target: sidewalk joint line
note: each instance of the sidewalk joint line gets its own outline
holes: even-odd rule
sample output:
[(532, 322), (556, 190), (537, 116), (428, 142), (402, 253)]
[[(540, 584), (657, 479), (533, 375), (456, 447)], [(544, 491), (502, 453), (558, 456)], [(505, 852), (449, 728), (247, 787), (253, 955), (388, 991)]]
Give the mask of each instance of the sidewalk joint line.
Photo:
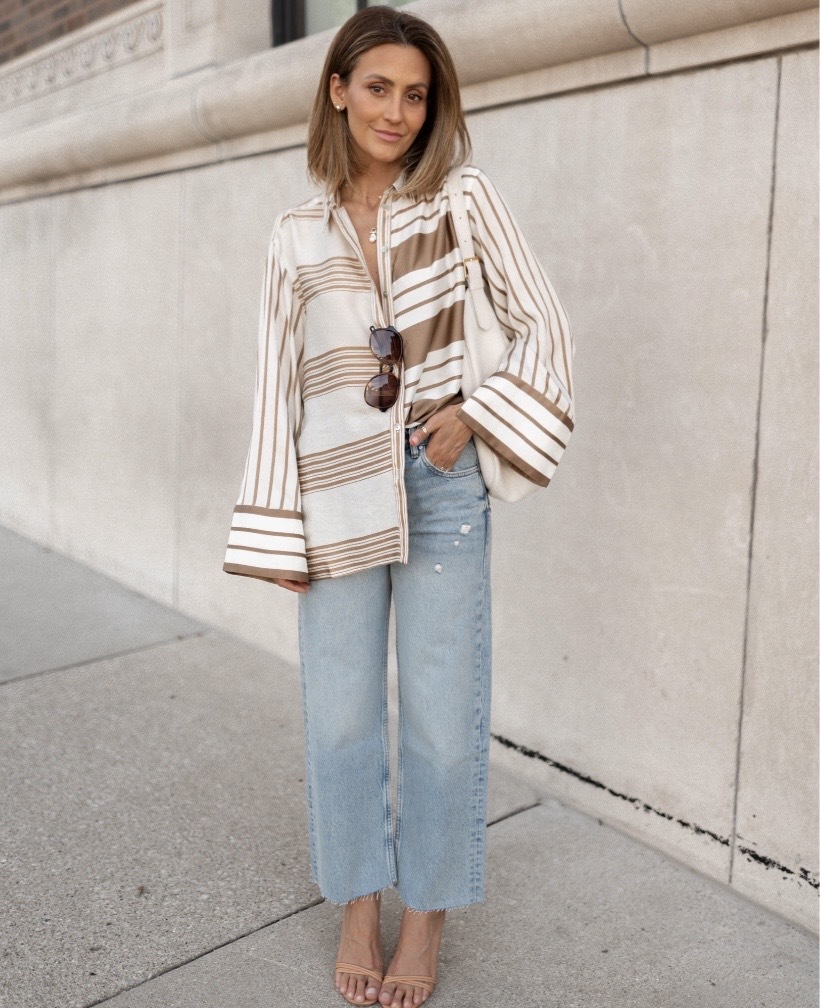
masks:
[[(708, 837), (724, 846), (730, 846), (730, 840), (710, 830), (661, 810), (638, 798), (618, 791), (591, 777), (563, 764), (531, 748), (518, 744), (503, 736), (492, 733), (491, 738), (503, 746), (529, 758), (544, 762), (549, 766), (631, 804), (637, 809), (647, 812), (692, 831), (696, 834)], [(820, 891), (820, 879), (803, 866), (793, 870), (771, 858), (759, 853), (750, 847), (736, 842), (735, 847), (750, 860), (793, 877), (797, 880), (805, 882), (815, 889)]]
[(230, 938), (183, 961), (158, 971), (135, 984), (124, 987), (114, 993), (84, 1004), (81, 1008), (93, 1008), (111, 1001), (123, 994), (134, 990), (160, 977), (176, 971), (220, 949), (242, 940), (265, 929), (315, 907), (325, 902), (324, 897), (319, 897), (310, 902), (285, 913), (246, 932)]
[(492, 826), (497, 825), (513, 817), (541, 806), (542, 802), (539, 800), (528, 805), (517, 808), (500, 816), (499, 817), (487, 822), (488, 828)]
[(112, 659), (140, 653), (154, 648), (202, 637), (211, 632), (208, 628), (188, 634), (183, 634), (116, 652), (93, 657), (64, 665), (30, 672), (0, 682), (0, 688), (42, 676), (83, 667)]

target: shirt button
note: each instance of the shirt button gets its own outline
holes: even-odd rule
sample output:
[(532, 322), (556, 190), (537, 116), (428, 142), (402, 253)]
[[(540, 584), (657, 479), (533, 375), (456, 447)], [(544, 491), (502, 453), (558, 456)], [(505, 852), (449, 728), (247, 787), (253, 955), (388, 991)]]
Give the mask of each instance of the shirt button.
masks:
[(394, 428), (395, 431), (398, 432), (401, 430), (401, 426), (398, 424), (396, 424)]

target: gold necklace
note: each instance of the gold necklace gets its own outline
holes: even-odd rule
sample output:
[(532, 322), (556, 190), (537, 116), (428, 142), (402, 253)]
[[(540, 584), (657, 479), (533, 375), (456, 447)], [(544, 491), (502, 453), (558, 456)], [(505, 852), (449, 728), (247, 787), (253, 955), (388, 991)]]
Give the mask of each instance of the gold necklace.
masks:
[[(368, 240), (371, 243), (375, 243), (377, 239), (377, 230), (376, 226), (369, 229)], [(367, 231), (367, 226), (357, 214), (352, 214), (352, 205), (347, 208), (349, 213), (353, 216), (355, 222), (357, 218), (359, 223)]]
[[(356, 197), (367, 206), (367, 200), (365, 196), (357, 192), (350, 182), (346, 182), (345, 186), (350, 190), (354, 197)], [(371, 244), (377, 242), (377, 228), (374, 226), (369, 229), (368, 239)], [(358, 215), (353, 215), (364, 229), (367, 230), (367, 226)], [(387, 190), (384, 190), (379, 197), (379, 203), (382, 200)], [(353, 209), (349, 206), (348, 208), (349, 212)]]

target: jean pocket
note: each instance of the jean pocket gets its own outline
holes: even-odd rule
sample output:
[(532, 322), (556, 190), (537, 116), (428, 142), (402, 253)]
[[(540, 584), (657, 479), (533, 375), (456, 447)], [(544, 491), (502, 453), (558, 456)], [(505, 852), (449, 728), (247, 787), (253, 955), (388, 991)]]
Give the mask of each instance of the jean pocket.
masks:
[(440, 476), (450, 478), (463, 477), (472, 475), (479, 471), (477, 452), (472, 437), (465, 446), (451, 470), (443, 470), (433, 464), (426, 455), (426, 443), (420, 445), (420, 457), (424, 464), (434, 473)]

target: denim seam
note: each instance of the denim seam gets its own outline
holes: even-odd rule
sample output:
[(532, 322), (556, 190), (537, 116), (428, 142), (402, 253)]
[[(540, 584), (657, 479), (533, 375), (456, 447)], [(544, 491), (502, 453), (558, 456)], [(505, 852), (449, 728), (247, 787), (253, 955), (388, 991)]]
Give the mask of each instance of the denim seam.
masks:
[(318, 860), (312, 781), (312, 763), (309, 731), (308, 727), (306, 671), (303, 658), (304, 652), (304, 617), (301, 604), (298, 609), (297, 617), (300, 658), (300, 670), (301, 690), (305, 731), (305, 755), (307, 804), (309, 832), (309, 847), (311, 870), (311, 875), (315, 883), (319, 885)]
[(478, 635), (474, 672), (475, 676), (475, 691), (478, 701), (475, 713), (474, 729), (477, 755), (475, 765), (473, 791), (474, 813), (471, 876), (472, 894), (474, 901), (480, 901), (484, 889), (483, 869), (486, 840), (487, 734), (488, 701), (486, 668), (491, 660), (491, 651), (487, 654), (486, 641), (488, 610), (488, 584), (489, 580), (488, 555), (490, 530), (488, 513), (485, 508), (484, 538), (482, 562), (482, 592), (476, 603)]
[(420, 457), (424, 465), (435, 474), (450, 479), (454, 479), (471, 476), (479, 472), (480, 468), (478, 464), (465, 469), (461, 469), (454, 471), (443, 470), (433, 464), (428, 458), (426, 452), (426, 442), (419, 446), (420, 452)]
[[(388, 666), (389, 630), (384, 633), (384, 641), (382, 667), (382, 794), (384, 813), (385, 850), (388, 874), (391, 880), (391, 884), (395, 884), (397, 877), (397, 858), (395, 847), (391, 809), (390, 778), (390, 758), (389, 735), (388, 706)], [(389, 623), (389, 606), (388, 608), (388, 625)]]

